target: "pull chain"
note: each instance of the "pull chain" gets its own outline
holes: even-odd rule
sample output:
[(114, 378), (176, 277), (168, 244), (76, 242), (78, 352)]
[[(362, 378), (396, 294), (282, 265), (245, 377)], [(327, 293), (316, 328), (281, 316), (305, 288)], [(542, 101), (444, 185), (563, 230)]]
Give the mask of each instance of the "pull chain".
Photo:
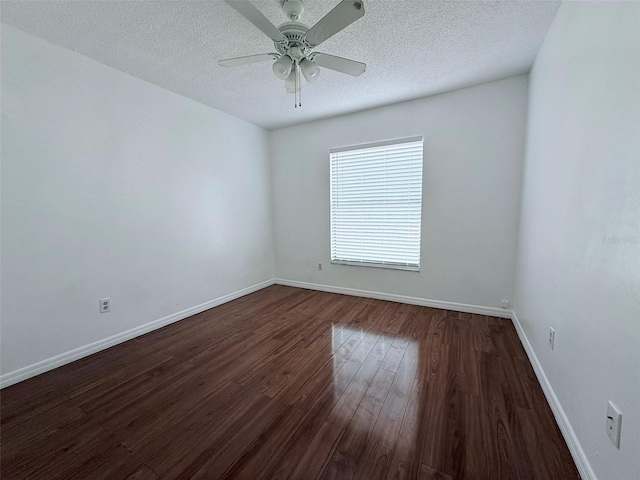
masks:
[(298, 93), (298, 68), (297, 64), (294, 64), (294, 69), (295, 67), (294, 74), (294, 108), (298, 107), (297, 97)]
[(300, 76), (300, 70), (298, 73), (299, 88), (298, 99), (299, 101), (298, 106), (300, 107), (302, 106), (301, 101), (301, 96), (302, 84)]
[(294, 108), (302, 107), (301, 100), (301, 86), (300, 71), (298, 65), (294, 64), (295, 71), (294, 72)]

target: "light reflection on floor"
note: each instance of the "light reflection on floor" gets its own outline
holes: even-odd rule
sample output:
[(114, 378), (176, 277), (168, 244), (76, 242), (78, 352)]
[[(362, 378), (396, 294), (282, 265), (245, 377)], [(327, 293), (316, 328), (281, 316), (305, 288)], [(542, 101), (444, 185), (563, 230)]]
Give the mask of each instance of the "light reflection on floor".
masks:
[(418, 435), (419, 398), (420, 392), (416, 377), (420, 355), (420, 344), (415, 339), (405, 336), (374, 332), (369, 329), (362, 329), (346, 325), (332, 324), (332, 346), (334, 406), (328, 418), (331, 423), (350, 429), (367, 429), (369, 435), (374, 435), (374, 441), (381, 446), (393, 448), (402, 429), (405, 442), (414, 443)]

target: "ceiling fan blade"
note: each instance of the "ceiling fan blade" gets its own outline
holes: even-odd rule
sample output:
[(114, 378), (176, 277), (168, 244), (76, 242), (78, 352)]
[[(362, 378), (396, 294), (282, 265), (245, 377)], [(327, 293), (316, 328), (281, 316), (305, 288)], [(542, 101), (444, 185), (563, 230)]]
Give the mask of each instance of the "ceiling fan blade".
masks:
[(306, 32), (306, 41), (313, 47), (317, 46), (363, 16), (365, 12), (364, 5), (362, 0), (343, 0), (324, 17)]
[(317, 53), (311, 57), (313, 62), (319, 66), (354, 76), (358, 76), (365, 72), (366, 68), (366, 64), (364, 63), (355, 61), (336, 56), (321, 53)]
[(275, 42), (286, 41), (286, 37), (251, 3), (247, 0), (224, 0), (225, 2), (243, 16)]
[(220, 60), (218, 62), (220, 66), (229, 67), (252, 63), (255, 63), (265, 61), (274, 60), (278, 59), (279, 55), (275, 53), (266, 53), (262, 54), (247, 56), (233, 58)]

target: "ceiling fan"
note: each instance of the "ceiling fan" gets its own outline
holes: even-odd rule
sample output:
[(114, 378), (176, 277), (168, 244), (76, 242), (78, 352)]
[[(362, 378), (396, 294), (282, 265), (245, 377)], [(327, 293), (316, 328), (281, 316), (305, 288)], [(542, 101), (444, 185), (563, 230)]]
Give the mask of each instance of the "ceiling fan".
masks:
[(318, 22), (310, 28), (299, 21), (304, 9), (304, 0), (280, 0), (281, 6), (289, 21), (276, 28), (249, 0), (223, 0), (230, 6), (243, 16), (272, 40), (277, 52), (260, 54), (220, 60), (219, 65), (228, 67), (264, 61), (273, 61), (273, 72), (280, 79), (285, 81), (286, 92), (296, 94), (295, 107), (301, 106), (298, 96), (301, 88), (300, 72), (310, 84), (319, 77), (319, 66), (358, 77), (367, 69), (365, 63), (313, 51), (316, 47), (363, 16), (365, 12), (363, 0), (343, 0)]

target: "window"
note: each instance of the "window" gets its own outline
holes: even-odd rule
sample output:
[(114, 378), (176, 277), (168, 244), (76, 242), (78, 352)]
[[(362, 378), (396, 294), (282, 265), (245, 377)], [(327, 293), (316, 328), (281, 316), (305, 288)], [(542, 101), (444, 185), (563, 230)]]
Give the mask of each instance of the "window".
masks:
[(382, 267), (418, 271), (420, 266), (420, 252), (422, 185), (423, 137), (412, 137), (404, 139), (330, 150), (331, 254), (331, 263)]

